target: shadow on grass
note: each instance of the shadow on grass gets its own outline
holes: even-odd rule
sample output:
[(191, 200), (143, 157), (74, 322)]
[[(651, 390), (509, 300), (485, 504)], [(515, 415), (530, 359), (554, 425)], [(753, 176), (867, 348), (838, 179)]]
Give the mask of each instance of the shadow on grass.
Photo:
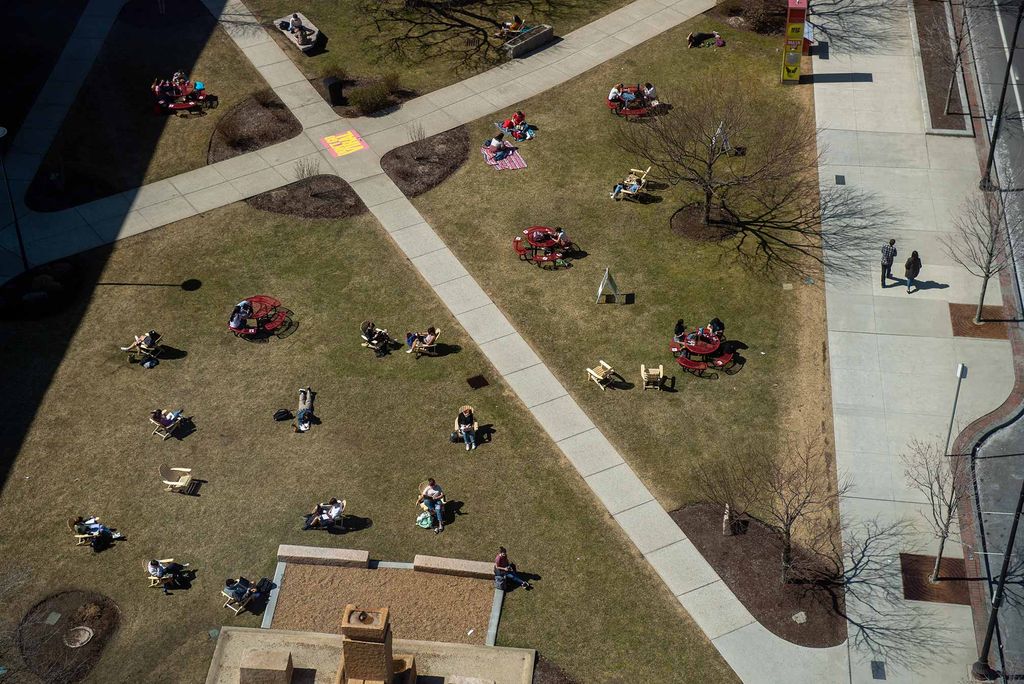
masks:
[(332, 535), (344, 535), (353, 532), (359, 532), (371, 528), (373, 524), (372, 519), (365, 517), (350, 515), (344, 515), (344, 527), (340, 528), (336, 526), (326, 528), (327, 532)]
[(464, 506), (464, 502), (457, 500), (450, 500), (443, 506), (443, 513), (444, 523), (446, 526), (450, 525), (454, 522), (456, 517), (467, 515), (469, 515), (463, 511)]
[(197, 431), (197, 429), (192, 416), (188, 417), (183, 417), (177, 427), (173, 430), (172, 435), (176, 440), (181, 441)]
[(439, 343), (436, 346), (436, 350), (433, 356), (440, 357), (445, 357), (451, 355), (457, 354), (462, 351), (462, 347), (459, 345)]

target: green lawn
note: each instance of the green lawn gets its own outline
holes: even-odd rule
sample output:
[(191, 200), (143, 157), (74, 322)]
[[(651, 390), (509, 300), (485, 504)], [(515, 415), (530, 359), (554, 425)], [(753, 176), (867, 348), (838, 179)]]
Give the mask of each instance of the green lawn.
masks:
[[(397, 72), (401, 77), (402, 86), (421, 94), (446, 86), (472, 75), (459, 70), (463, 65), (455, 60), (435, 59), (414, 63), (401, 63), (393, 59), (383, 59), (379, 50), (374, 48), (382, 44), (375, 28), (359, 10), (355, 1), (339, 2), (335, 0), (308, 0), (302, 4), (302, 11), (328, 38), (327, 49), (321, 54), (306, 56), (284, 41), (286, 51), (309, 78), (329, 76), (342, 72), (348, 76), (370, 78)], [(527, 24), (549, 23), (554, 26), (557, 35), (564, 35), (627, 4), (633, 0), (554, 0), (547, 3), (538, 3), (539, 12), (535, 14), (526, 9), (519, 9)], [(265, 24), (294, 12), (296, 5), (288, 0), (258, 0), (247, 4)], [(509, 19), (504, 12), (498, 19), (502, 21)], [(507, 3), (508, 11), (512, 11), (513, 3)]]
[[(70, 206), (206, 166), (210, 139), (219, 121), (244, 98), (268, 86), (206, 8), (197, 0), (179, 0), (167, 4), (168, 14), (161, 20), (155, 4), (136, 0), (127, 4), (113, 26), (43, 162), (28, 199), (44, 209)], [(150, 87), (155, 78), (168, 78), (179, 69), (185, 70), (190, 79), (203, 81), (220, 100), (220, 106), (202, 116), (178, 117), (155, 113)]]
[[(733, 674), (549, 441), (540, 437), (535, 423), (370, 217), (339, 221), (292, 220), (237, 204), (117, 243), (112, 252), (88, 256), (103, 283), (174, 283), (197, 277), (203, 286), (193, 293), (174, 287), (110, 285), (96, 287), (81, 308), (82, 320), (67, 342), (48, 321), (8, 324), (0, 364), (29, 373), (39, 359), (64, 353), (0, 496), (0, 517), (17, 523), (17, 533), (0, 536), (0, 555), (8, 565), (31, 569), (31, 579), (0, 611), (4, 622), (16, 621), (38, 600), (60, 589), (79, 588), (104, 592), (122, 608), (122, 626), (90, 681), (201, 682), (214, 648), (207, 631), (224, 624), (257, 626), (259, 618), (222, 609), (219, 592), (225, 577), (272, 575), (277, 544), (292, 543), (367, 548), (375, 558), (410, 561), (416, 552), (488, 560), (503, 543), (523, 569), (541, 576), (534, 592), (514, 592), (507, 599), (499, 633), (500, 644), (537, 648), (582, 682), (663, 681), (735, 682)], [(289, 338), (256, 345), (235, 338), (224, 329), (230, 308), (239, 298), (258, 293), (275, 294), (294, 312), (300, 328)], [(380, 361), (358, 344), (358, 323), (368, 316), (397, 332), (437, 324), (460, 352), (440, 358), (415, 360), (402, 352)], [(463, 514), (439, 537), (413, 526), (417, 482), (435, 476), (453, 499), (464, 501)], [(371, 528), (339, 537), (300, 530), (300, 512), (334, 494), (347, 498), (351, 514), (372, 519)], [(152, 326), (164, 333), (166, 343), (188, 353), (148, 371), (127, 364), (116, 346)], [(74, 546), (63, 521), (75, 514), (98, 514), (129, 537), (101, 555)], [(167, 597), (146, 586), (144, 561), (166, 557), (191, 562), (200, 572), (192, 590)], [(469, 454), (446, 440), (457, 406), (472, 403), (481, 422), (495, 425), (494, 440)], [(280, 406), (295, 410), (297, 388), (309, 384), (319, 393), (316, 410), (323, 423), (300, 436), (270, 418)], [(157, 407), (184, 406), (198, 430), (181, 441), (151, 437), (146, 413)], [(163, 493), (156, 474), (160, 463), (192, 467), (205, 483), (198, 498)], [(482, 372), (491, 386), (471, 392), (464, 379)], [(5, 416), (20, 399), (11, 392), (0, 401)], [(554, 278), (580, 278), (587, 270), (582, 267)], [(647, 396), (650, 404), (675, 398)], [(639, 306), (615, 314), (641, 313)]]
[[(603, 104), (611, 83), (652, 81), (669, 104), (690, 86), (713, 88), (738, 81), (743, 87), (765, 89), (796, 107), (809, 106), (798, 89), (784, 89), (778, 82), (778, 39), (734, 30), (703, 16), (674, 29), (557, 88), (517, 105), (539, 129), (536, 139), (519, 145), (528, 169), (497, 172), (485, 166), (475, 148), (468, 164), (443, 184), (414, 203), (668, 509), (700, 499), (691, 466), (698, 457), (726, 460), (740, 458), (748, 446), (777, 434), (830, 434), (827, 372), (822, 351), (825, 338), (822, 290), (797, 281), (792, 290), (739, 268), (728, 248), (681, 238), (670, 229), (669, 218), (688, 199), (682, 187), (654, 190), (655, 203), (612, 202), (608, 191), (641, 157), (618, 148), (616, 134), (622, 124)], [(726, 323), (728, 337), (748, 344), (743, 371), (714, 381), (692, 378), (676, 365), (667, 347), (677, 318), (702, 325), (716, 315)], [(567, 270), (546, 272), (516, 259), (511, 241), (523, 228), (536, 224), (562, 227), (589, 254)], [(676, 393), (600, 390), (586, 379), (584, 368), (605, 360), (637, 385), (640, 365), (664, 365), (676, 378)], [(607, 266), (624, 292), (636, 292), (635, 305), (595, 304), (596, 289)], [(692, 30), (721, 30), (729, 45), (721, 49), (685, 49), (685, 35)], [(470, 126), (470, 140), (486, 140), (501, 112), (483, 118)]]

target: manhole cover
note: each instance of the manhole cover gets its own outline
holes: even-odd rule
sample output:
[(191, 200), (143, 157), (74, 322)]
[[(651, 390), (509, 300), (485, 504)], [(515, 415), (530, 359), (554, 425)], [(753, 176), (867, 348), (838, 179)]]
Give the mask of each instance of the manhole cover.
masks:
[(93, 637), (94, 633), (91, 628), (83, 626), (79, 626), (70, 629), (64, 634), (63, 638), (64, 644), (70, 648), (78, 648), (83, 646), (89, 642)]

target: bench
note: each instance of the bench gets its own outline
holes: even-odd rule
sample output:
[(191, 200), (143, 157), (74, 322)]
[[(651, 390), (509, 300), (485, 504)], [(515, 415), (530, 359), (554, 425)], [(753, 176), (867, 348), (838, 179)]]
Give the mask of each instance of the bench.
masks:
[(492, 563), (421, 555), (416, 555), (412, 564), (415, 571), (427, 572), (465, 577), (493, 579), (494, 575), (494, 567)]
[(315, 547), (296, 545), (279, 545), (277, 557), (279, 562), (347, 567), (368, 567), (369, 559), (369, 552), (365, 550)]
[(714, 366), (718, 368), (726, 368), (732, 365), (734, 354), (733, 352), (725, 352), (711, 359), (711, 361)]
[(509, 59), (514, 59), (532, 51), (546, 44), (554, 39), (553, 27), (549, 25), (538, 25), (525, 29), (504, 43), (503, 47)]
[(696, 361), (689, 359), (684, 356), (679, 356), (676, 360), (681, 367), (688, 372), (700, 375), (708, 369), (708, 363), (701, 361)]
[(296, 12), (302, 23), (304, 29), (299, 33), (293, 33), (286, 28), (281, 28), (282, 23), (286, 25), (290, 23), (291, 19), (291, 14), (285, 16), (274, 21), (274, 26), (282, 33), (297, 47), (304, 53), (308, 53), (312, 51), (320, 40), (320, 31), (302, 12)]

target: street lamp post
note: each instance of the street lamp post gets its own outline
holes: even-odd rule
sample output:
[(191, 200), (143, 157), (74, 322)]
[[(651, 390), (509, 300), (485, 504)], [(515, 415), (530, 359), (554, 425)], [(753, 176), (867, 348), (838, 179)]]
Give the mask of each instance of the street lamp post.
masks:
[[(30, 268), (20, 228), (17, 209), (14, 201), (4, 163), (5, 152), (0, 148), (0, 172), (3, 176), (7, 195), (10, 205), (22, 263), (24, 271), (28, 271)], [(0, 126), (0, 139), (4, 138), (8, 132), (6, 128)]]
[(991, 175), (994, 162), (995, 147), (1001, 129), (1003, 109), (1009, 82), (1018, 36), (1024, 15), (1024, 2), (1021, 2), (1018, 9), (1012, 41), (1009, 46), (1009, 52), (998, 106), (995, 113), (995, 122), (993, 131), (990, 141), (990, 147), (984, 175), (979, 185), (980, 189), (984, 191), (993, 191), (997, 188), (992, 182)]

